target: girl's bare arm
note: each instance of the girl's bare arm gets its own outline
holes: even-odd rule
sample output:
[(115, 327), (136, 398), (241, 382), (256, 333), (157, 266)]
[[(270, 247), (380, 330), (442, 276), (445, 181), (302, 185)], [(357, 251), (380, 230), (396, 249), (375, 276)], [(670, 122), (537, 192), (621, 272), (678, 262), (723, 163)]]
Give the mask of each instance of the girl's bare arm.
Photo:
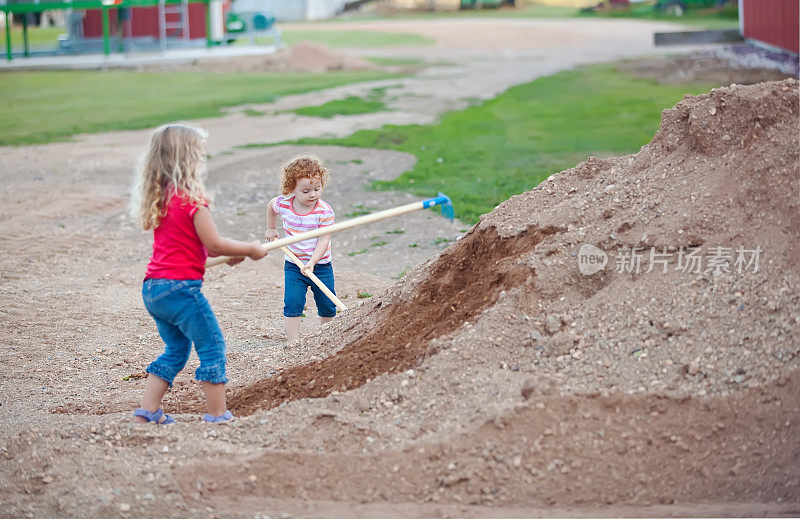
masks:
[(331, 239), (331, 235), (327, 234), (319, 237), (314, 251), (310, 259), (306, 264), (306, 267), (302, 270), (311, 269), (313, 272), (313, 267), (325, 254), (328, 248)]
[(234, 240), (222, 237), (219, 233), (216, 226), (213, 221), (210, 211), (205, 207), (201, 207), (195, 214), (193, 219), (196, 231), (201, 241), (208, 251), (209, 256), (218, 256), (222, 255), (238, 257), (245, 256), (249, 257), (254, 260), (262, 259), (267, 253), (257, 240), (253, 242), (249, 243)]
[(265, 236), (267, 240), (271, 241), (278, 238), (277, 227), (277, 214), (274, 209), (275, 197), (268, 203), (267, 214), (267, 229), (265, 233)]

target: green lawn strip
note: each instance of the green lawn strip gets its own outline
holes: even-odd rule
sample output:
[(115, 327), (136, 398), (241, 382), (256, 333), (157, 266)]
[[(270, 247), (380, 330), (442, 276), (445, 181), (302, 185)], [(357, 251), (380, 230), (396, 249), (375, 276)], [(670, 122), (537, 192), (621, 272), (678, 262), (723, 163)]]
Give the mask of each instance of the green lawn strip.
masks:
[[(300, 42), (308, 42), (320, 44), (334, 48), (369, 48), (414, 45), (429, 45), (433, 43), (432, 39), (421, 35), (410, 33), (375, 31), (360, 30), (316, 29), (286, 29), (281, 31), (281, 40), (285, 45), (290, 46)], [(257, 44), (273, 44), (275, 39), (270, 36), (259, 36), (254, 39)], [(235, 42), (239, 45), (249, 45), (249, 38), (243, 36)]]
[(365, 60), (380, 66), (398, 66), (419, 67), (431, 65), (431, 64), (421, 59), (413, 58), (401, 58), (379, 57), (364, 57)]
[(127, 71), (87, 72), (60, 71), (56, 72), (7, 72), (0, 75), (0, 145), (14, 145), (40, 143), (67, 138), (73, 134), (152, 127), (175, 120), (188, 120), (221, 115), (221, 108), (246, 104), (270, 102), (280, 96), (336, 87), (350, 83), (386, 79), (400, 76), (374, 71), (338, 71), (321, 74), (219, 74), (202, 72), (140, 73)]
[(672, 106), (687, 93), (696, 94), (706, 92), (716, 85), (662, 85), (651, 80), (634, 78), (610, 66), (592, 66), (564, 72), (512, 88), (494, 99), (462, 111), (445, 114), (440, 122), (433, 125), (385, 126), (377, 130), (363, 130), (342, 139), (302, 139), (296, 144), (325, 144), (406, 151), (419, 158), (413, 169), (390, 181), (375, 181), (373, 188), (407, 190), (423, 198), (434, 196), (440, 191), (451, 197), (458, 218), (465, 222), (473, 222), (509, 196), (529, 190), (554, 172), (569, 168), (591, 156), (613, 156), (634, 152), (648, 142), (658, 127), (662, 110)]
[(637, 4), (633, 4), (629, 9), (610, 10), (598, 12), (578, 13), (580, 17), (600, 19), (619, 18), (627, 18), (645, 20), (662, 21), (693, 26), (697, 29), (735, 29), (739, 27), (737, 6), (733, 5), (722, 8), (688, 8), (683, 16), (677, 16), (657, 11), (652, 3)]
[(339, 115), (354, 115), (384, 111), (389, 111), (383, 100), (385, 92), (388, 87), (374, 88), (363, 98), (352, 96), (342, 99), (333, 100), (318, 106), (311, 106), (298, 108), (290, 111), (299, 115), (329, 118)]
[(540, 4), (536, 3), (531, 3), (523, 7), (515, 8), (507, 6), (492, 8), (494, 7), (488, 7), (477, 9), (467, 9), (449, 12), (445, 11), (437, 13), (416, 13), (402, 16), (407, 16), (411, 18), (424, 17), (425, 15), (441, 17), (453, 16), (458, 17), (512, 18), (567, 18), (575, 15), (577, 9), (572, 7)]
[(563, 6), (539, 4), (534, 1), (522, 7), (512, 8), (507, 6), (496, 8), (470, 9), (454, 11), (403, 13), (381, 17), (373, 15), (356, 16), (328, 20), (332, 26), (337, 22), (352, 22), (356, 20), (407, 19), (470, 18), (523, 18), (542, 19), (582, 17), (603, 19), (608, 18), (628, 18), (661, 21), (717, 29), (738, 27), (738, 18), (736, 5), (731, 5), (720, 9), (712, 8), (689, 8), (684, 15), (679, 17), (656, 11), (653, 2), (633, 3), (630, 8), (584, 13), (578, 8)]
[[(65, 27), (50, 27), (46, 28), (32, 27), (28, 27), (28, 40), (31, 50), (50, 50), (58, 48), (58, 39), (60, 35), (66, 35), (67, 31)], [(21, 27), (14, 26), (11, 30), (12, 49), (16, 52), (22, 52), (24, 44), (23, 31)], [(0, 29), (0, 40), (4, 53), (6, 41), (5, 28)]]
[(365, 14), (354, 14), (347, 17), (324, 20), (332, 25), (338, 22), (369, 21), (391, 19), (415, 19), (438, 18), (548, 18), (567, 18), (575, 15), (578, 9), (571, 7), (541, 4), (533, 1), (522, 7), (514, 8), (509, 6), (497, 7), (488, 7), (477, 9), (451, 10), (445, 10), (434, 12), (402, 12), (395, 14), (379, 16), (371, 13)]

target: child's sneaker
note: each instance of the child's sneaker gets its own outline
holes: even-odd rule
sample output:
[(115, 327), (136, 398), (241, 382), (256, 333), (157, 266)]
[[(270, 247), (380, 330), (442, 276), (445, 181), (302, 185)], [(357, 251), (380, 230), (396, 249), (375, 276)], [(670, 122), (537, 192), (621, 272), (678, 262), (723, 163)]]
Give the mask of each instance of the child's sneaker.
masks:
[(204, 415), (204, 421), (211, 423), (222, 423), (227, 422), (233, 419), (233, 416), (230, 410), (227, 410), (223, 415), (219, 416), (214, 416), (208, 413)]

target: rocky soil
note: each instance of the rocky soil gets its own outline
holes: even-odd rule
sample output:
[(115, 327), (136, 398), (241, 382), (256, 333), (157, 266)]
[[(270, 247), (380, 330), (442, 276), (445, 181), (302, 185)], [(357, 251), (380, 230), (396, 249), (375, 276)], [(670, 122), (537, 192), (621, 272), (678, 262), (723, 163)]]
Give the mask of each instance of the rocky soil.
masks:
[[(0, 353), (0, 517), (107, 516), (331, 517), (744, 516), (800, 515), (800, 374), (800, 294), (798, 82), (788, 80), (747, 86), (734, 85), (684, 100), (663, 113), (661, 129), (647, 146), (631, 156), (588, 160), (499, 205), (475, 226), (450, 225), (432, 212), (421, 212), (333, 238), (338, 292), (350, 309), (324, 328), (308, 317), (302, 342), (285, 352), (280, 312), (282, 259), (278, 253), (260, 261), (209, 270), (204, 288), (227, 336), (230, 404), (239, 418), (225, 426), (201, 423), (202, 399), (192, 374), (198, 360), (193, 357), (164, 403), (180, 423), (169, 427), (133, 424), (130, 413), (143, 391), (141, 372), (162, 346), (137, 294), (151, 241), (133, 228), (126, 211), (131, 164), (145, 143), (145, 132), (115, 132), (69, 143), (4, 150), (0, 158), (2, 338)], [(216, 193), (215, 217), (223, 233), (243, 240), (261, 235), (264, 202), (274, 194), (279, 165), (299, 152), (314, 152), (329, 165), (333, 177), (326, 193), (340, 217), (411, 201), (409, 194), (365, 191), (368, 180), (393, 177), (413, 166), (413, 157), (401, 153), (331, 147), (235, 149), (231, 145), (258, 140), (227, 117), (211, 133), (210, 185)]]

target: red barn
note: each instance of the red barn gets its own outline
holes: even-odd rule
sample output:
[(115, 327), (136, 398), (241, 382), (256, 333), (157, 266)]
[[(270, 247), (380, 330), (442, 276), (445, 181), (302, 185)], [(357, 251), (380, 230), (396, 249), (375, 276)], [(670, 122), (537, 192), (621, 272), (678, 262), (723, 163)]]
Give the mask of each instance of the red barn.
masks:
[(797, 54), (800, 54), (800, 2), (796, 0), (739, 0), (740, 30), (744, 38)]

